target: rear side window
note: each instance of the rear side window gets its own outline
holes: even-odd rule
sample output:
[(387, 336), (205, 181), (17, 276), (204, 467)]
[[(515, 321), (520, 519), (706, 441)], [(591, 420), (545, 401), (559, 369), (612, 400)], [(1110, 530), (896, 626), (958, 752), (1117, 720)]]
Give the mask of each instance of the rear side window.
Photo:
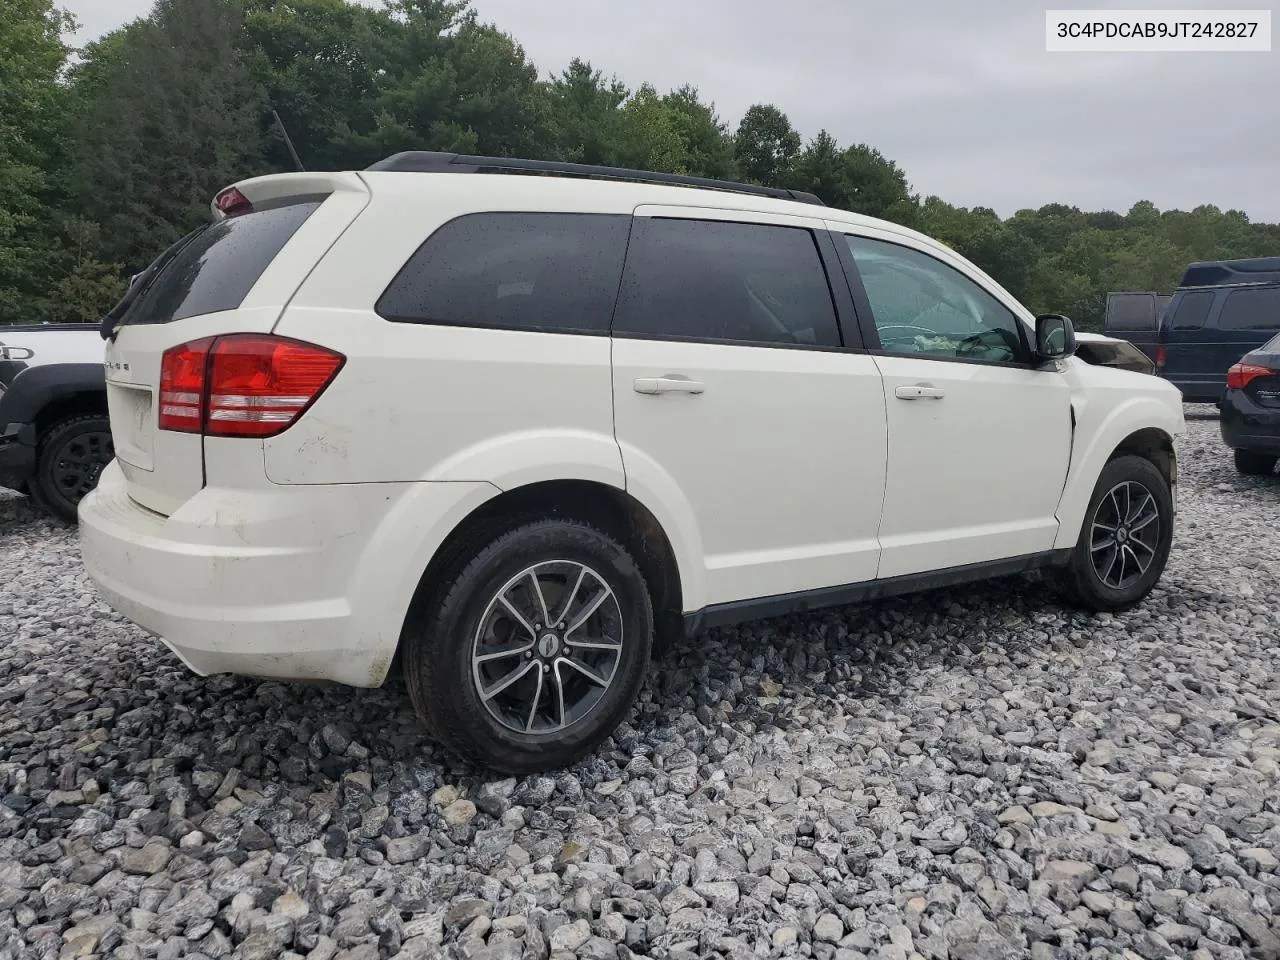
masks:
[(614, 325), (615, 334), (751, 343), (765, 345), (790, 344), (838, 346), (840, 342), (835, 311), (827, 277), (812, 232), (801, 228), (701, 220), (638, 218), (632, 238)]
[(1229, 293), (1220, 313), (1219, 328), (1224, 329), (1280, 330), (1280, 287), (1234, 290)]
[(1170, 328), (1176, 330), (1189, 330), (1202, 328), (1205, 324), (1215, 296), (1212, 291), (1200, 291), (1192, 293), (1184, 294), (1177, 304), (1171, 317)]
[(310, 198), (304, 201), (285, 201), (210, 224), (185, 238), (168, 255), (168, 261), (139, 293), (122, 319), (124, 324), (155, 324), (224, 311), (237, 309), (259, 278), (289, 240), (324, 200)]
[(631, 218), (627, 215), (542, 213), (485, 213), (463, 216), (442, 226), (417, 249), (380, 298), (375, 309), (383, 318), (396, 321), (568, 333), (607, 334), (621, 276)]

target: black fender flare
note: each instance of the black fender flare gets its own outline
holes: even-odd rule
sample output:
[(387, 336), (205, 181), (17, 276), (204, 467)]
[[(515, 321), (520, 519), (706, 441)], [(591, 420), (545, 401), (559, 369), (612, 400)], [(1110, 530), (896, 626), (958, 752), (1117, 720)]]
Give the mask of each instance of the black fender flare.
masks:
[(11, 435), (28, 426), (34, 427), (41, 411), (57, 400), (83, 393), (106, 393), (105, 367), (100, 363), (59, 363), (22, 370), (0, 396), (0, 434)]

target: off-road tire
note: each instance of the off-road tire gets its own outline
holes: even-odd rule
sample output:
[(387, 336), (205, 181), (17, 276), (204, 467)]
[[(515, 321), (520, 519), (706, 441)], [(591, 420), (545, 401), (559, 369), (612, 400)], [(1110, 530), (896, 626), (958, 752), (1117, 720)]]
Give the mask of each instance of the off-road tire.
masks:
[[(74, 524), (77, 520), (78, 503), (96, 484), (101, 471), (110, 461), (114, 453), (110, 438), (110, 421), (105, 415), (89, 414), (67, 418), (55, 424), (44, 432), (38, 443), (36, 467), (29, 483), (31, 497), (47, 511), (64, 522)], [(65, 461), (72, 454), (81, 459), (87, 458), (94, 463), (75, 487), (70, 486)]]

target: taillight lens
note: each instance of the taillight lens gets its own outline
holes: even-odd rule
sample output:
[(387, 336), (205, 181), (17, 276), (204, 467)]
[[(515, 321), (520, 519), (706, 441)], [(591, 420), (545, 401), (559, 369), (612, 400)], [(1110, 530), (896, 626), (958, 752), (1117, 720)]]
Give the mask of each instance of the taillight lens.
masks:
[(160, 381), (158, 422), (159, 430), (199, 433), (203, 428), (204, 393), (209, 350), (215, 338), (206, 338), (171, 348), (163, 353)]
[(325, 388), (345, 360), (341, 354), (313, 345), (271, 336), (239, 335), (218, 339), (214, 344), (210, 366), (206, 430), (209, 435), (266, 437), (280, 432), (292, 424)]
[(270, 437), (285, 431), (317, 399), (346, 360), (342, 355), (328, 349), (290, 339), (268, 335), (238, 334), (195, 341), (166, 351), (162, 360), (159, 429), (202, 433), (213, 436)]
[(253, 211), (252, 204), (246, 196), (235, 187), (230, 187), (219, 193), (214, 200), (214, 205), (225, 218)]
[(1155, 362), (1158, 368), (1161, 368), (1165, 365), (1167, 356), (1165, 345), (1157, 345), (1155, 352)]
[(1260, 365), (1245, 363), (1236, 363), (1228, 370), (1227, 379), (1227, 387), (1233, 389), (1243, 389), (1251, 382), (1256, 379), (1275, 375), (1275, 371)]

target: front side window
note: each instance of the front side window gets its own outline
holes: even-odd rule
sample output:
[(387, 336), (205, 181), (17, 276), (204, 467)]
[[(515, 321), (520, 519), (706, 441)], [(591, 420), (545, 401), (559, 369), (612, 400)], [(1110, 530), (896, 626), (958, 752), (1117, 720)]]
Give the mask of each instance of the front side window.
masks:
[(614, 325), (614, 335), (650, 336), (769, 345), (839, 346), (840, 340), (831, 292), (813, 234), (808, 229), (757, 224), (699, 220), (638, 218), (632, 237)]
[(1229, 330), (1280, 330), (1280, 287), (1264, 288), (1235, 290), (1228, 294), (1220, 315), (1219, 328)]
[(631, 218), (626, 215), (551, 213), (484, 213), (464, 216), (445, 224), (427, 239), (409, 259), (376, 304), (378, 314), (392, 321), (566, 333), (607, 334), (621, 275)]
[(934, 257), (902, 245), (849, 235), (845, 236), (866, 293), (883, 352), (991, 362), (1024, 362), (1028, 357), (1020, 324), (1015, 315), (976, 283)]

